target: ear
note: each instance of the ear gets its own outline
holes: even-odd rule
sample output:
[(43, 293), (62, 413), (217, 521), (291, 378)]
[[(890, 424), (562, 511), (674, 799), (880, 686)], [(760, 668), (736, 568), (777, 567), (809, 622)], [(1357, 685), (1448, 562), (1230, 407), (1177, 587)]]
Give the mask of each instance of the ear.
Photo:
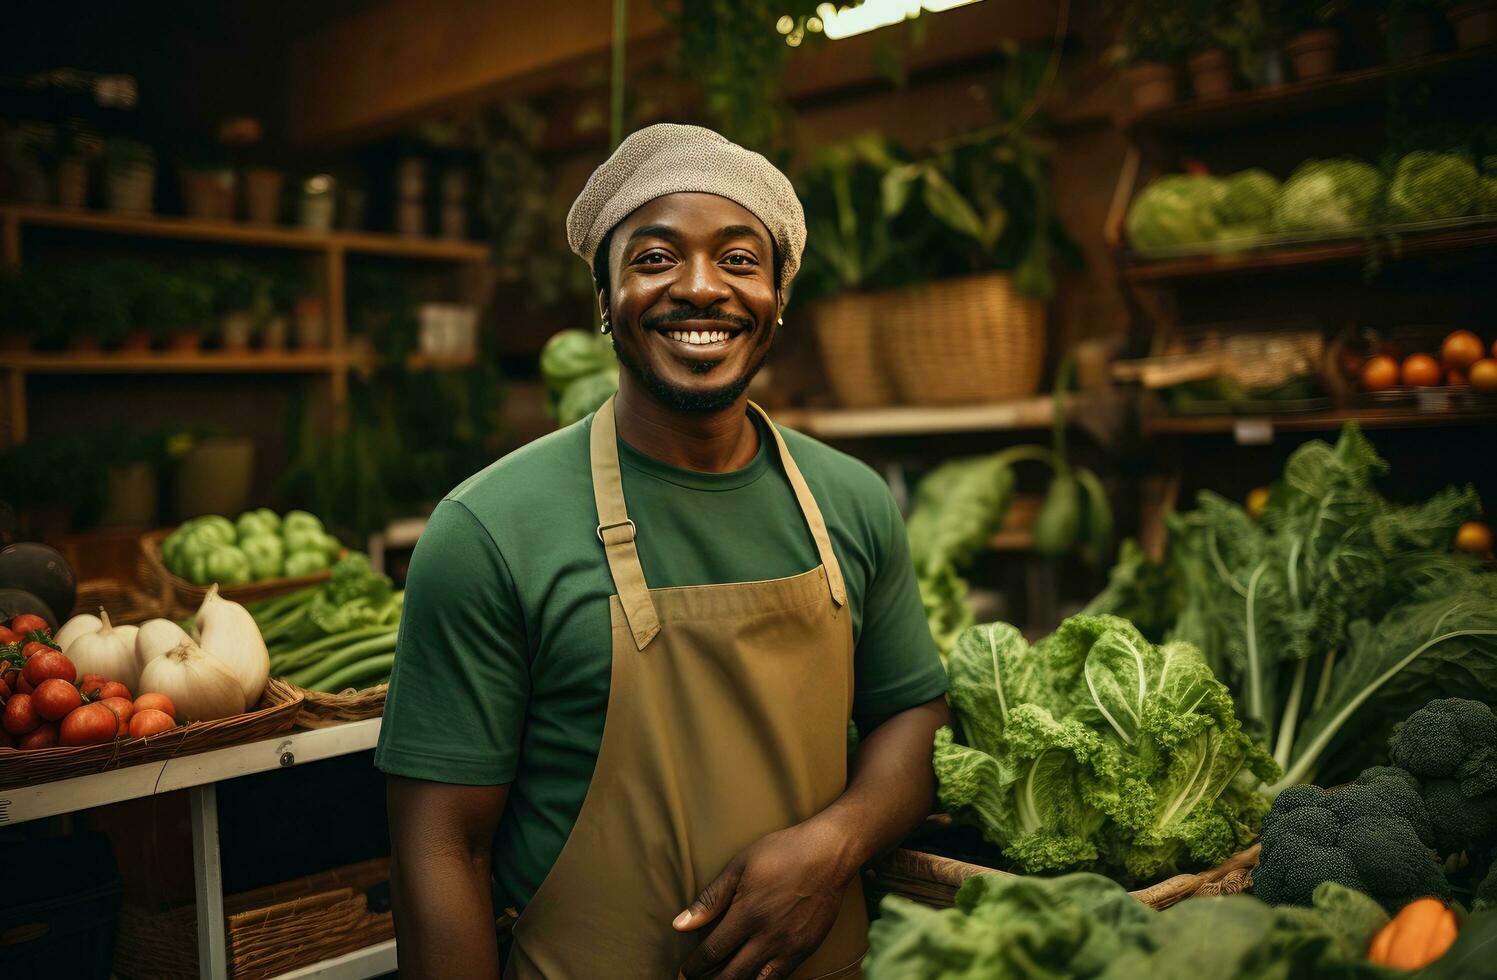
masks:
[(604, 289), (600, 288), (597, 291), (597, 297), (598, 312), (600, 320), (606, 319), (608, 310), (608, 298)]

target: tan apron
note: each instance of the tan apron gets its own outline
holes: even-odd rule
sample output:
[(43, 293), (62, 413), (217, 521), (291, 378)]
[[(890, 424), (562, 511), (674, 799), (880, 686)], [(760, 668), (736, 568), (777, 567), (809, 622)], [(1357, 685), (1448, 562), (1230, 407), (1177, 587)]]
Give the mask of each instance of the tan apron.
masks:
[[(515, 980), (669, 980), (710, 928), (678, 934), (670, 923), (743, 848), (765, 835), (809, 819), (842, 795), (847, 781), (846, 735), (853, 693), (853, 637), (845, 586), (819, 509), (777, 430), (767, 425), (819, 552), (821, 566), (789, 579), (648, 590), (634, 543), (636, 533), (623, 497), (612, 399), (594, 417), (591, 434), (591, 460), (599, 528), (617, 594), (611, 597), (612, 645), (611, 690), (596, 768), (579, 817), (556, 863), (515, 925), (504, 977)], [(857, 978), (867, 945), (868, 922), (860, 883), (853, 878), (832, 931), (794, 978)]]

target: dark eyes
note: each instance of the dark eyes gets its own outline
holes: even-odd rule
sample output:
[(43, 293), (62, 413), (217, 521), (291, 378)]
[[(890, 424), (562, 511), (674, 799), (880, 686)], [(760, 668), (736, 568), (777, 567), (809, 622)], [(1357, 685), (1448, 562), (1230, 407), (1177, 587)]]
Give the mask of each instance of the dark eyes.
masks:
[[(666, 265), (675, 261), (671, 254), (656, 250), (643, 253), (633, 261), (637, 265), (658, 267)], [(738, 268), (751, 268), (759, 264), (753, 256), (743, 252), (735, 252), (729, 254), (721, 260), (723, 264)]]

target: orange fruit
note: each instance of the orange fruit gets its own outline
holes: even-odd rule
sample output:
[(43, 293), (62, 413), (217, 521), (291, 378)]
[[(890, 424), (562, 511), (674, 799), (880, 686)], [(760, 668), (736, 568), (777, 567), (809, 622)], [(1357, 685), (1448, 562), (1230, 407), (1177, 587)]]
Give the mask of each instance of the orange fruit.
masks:
[(1403, 363), (1401, 370), (1401, 377), (1403, 385), (1419, 387), (1434, 386), (1440, 384), (1443, 374), (1437, 361), (1427, 354), (1411, 354)]
[(1250, 491), (1245, 500), (1245, 508), (1249, 515), (1255, 520), (1261, 516), (1269, 501), (1271, 489), (1265, 486), (1259, 486)]
[(1493, 551), (1493, 533), (1490, 527), (1484, 523), (1476, 521), (1469, 521), (1462, 524), (1458, 530), (1455, 541), (1455, 547), (1459, 550), (1485, 556)]
[(1464, 370), (1456, 368), (1447, 368), (1445, 376), (1445, 384), (1448, 386), (1464, 386), (1469, 384), (1469, 377)]
[(1395, 387), (1399, 382), (1399, 365), (1391, 356), (1380, 354), (1368, 359), (1362, 368), (1360, 377), (1362, 386), (1366, 391), (1380, 391)]
[(1477, 390), (1485, 392), (1497, 392), (1497, 359), (1488, 358), (1476, 362), (1469, 368), (1468, 375), (1471, 386)]
[(1465, 369), (1485, 355), (1484, 345), (1476, 334), (1468, 330), (1458, 330), (1449, 334), (1444, 340), (1441, 347), (1441, 360), (1446, 368)]

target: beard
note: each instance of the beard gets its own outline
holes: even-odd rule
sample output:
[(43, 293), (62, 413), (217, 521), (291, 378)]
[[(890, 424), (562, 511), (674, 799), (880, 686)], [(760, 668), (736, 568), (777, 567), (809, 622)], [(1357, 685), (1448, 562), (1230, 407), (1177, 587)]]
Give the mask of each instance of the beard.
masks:
[[(684, 414), (711, 414), (727, 410), (743, 395), (767, 358), (768, 350), (761, 351), (739, 378), (713, 389), (704, 391), (685, 389), (671, 383), (650, 368), (648, 364), (634, 358), (627, 348), (619, 344), (615, 333), (611, 338), (614, 350), (621, 366), (632, 374), (655, 400), (670, 410)], [(695, 364), (691, 369), (698, 374), (713, 369), (711, 364)]]

